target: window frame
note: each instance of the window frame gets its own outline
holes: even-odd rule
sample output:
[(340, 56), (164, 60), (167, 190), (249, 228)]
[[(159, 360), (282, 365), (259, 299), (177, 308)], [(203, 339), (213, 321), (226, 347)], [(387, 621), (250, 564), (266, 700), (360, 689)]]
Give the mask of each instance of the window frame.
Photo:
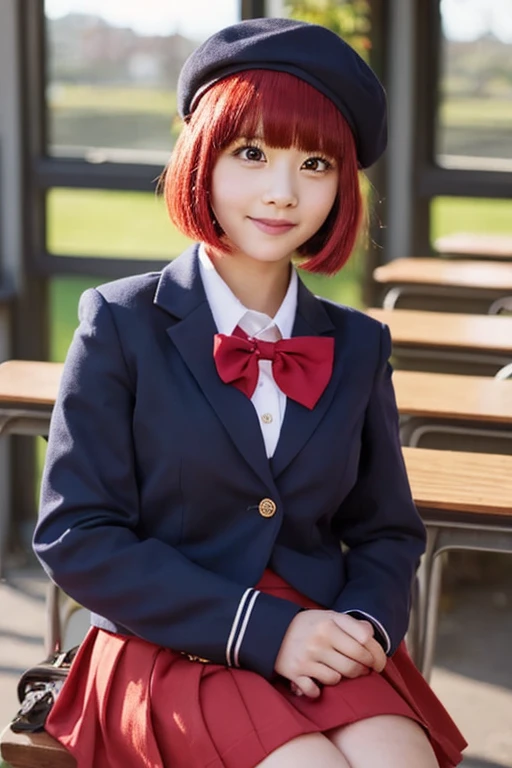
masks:
[[(137, 258), (62, 254), (54, 255), (46, 249), (46, 194), (52, 188), (92, 189), (131, 192), (155, 193), (157, 179), (163, 170), (161, 165), (142, 163), (118, 163), (111, 162), (93, 163), (83, 159), (50, 156), (44, 153), (47, 146), (47, 108), (45, 97), (47, 68), (46, 23), (44, 0), (21, 0), (19, 17), (22, 52), (21, 64), (24, 87), (22, 110), (24, 133), (24, 230), (27, 234), (26, 251), (26, 269), (29, 274), (47, 277), (71, 274), (89, 275), (113, 279), (141, 272), (160, 269), (168, 262), (164, 259)], [(264, 0), (240, 0), (241, 18), (254, 18), (264, 14)]]

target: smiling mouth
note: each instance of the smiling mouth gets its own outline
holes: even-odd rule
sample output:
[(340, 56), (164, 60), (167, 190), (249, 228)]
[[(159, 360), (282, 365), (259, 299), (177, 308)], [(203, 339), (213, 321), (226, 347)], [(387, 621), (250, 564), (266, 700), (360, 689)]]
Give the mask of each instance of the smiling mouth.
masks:
[(259, 219), (248, 217), (257, 228), (268, 234), (282, 234), (287, 232), (296, 226), (296, 224), (287, 220), (269, 219)]

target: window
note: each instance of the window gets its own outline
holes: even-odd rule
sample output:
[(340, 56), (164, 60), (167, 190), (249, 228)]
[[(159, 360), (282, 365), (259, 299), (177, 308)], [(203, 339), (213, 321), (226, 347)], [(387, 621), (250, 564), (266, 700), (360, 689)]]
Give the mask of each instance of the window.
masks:
[(444, 167), (504, 171), (512, 171), (512, 7), (509, 0), (441, 0), (442, 29), (440, 51), (440, 65), (439, 100), (435, 138), (435, 153), (438, 164)]
[(174, 3), (167, 0), (146, 0), (142, 3), (129, 3), (121, 0), (45, 0), (47, 61), (48, 152), (54, 156), (82, 157), (94, 162), (103, 161), (165, 163), (179, 126), (175, 119), (177, 79), (183, 62), (199, 43), (219, 28), (238, 21), (238, 3), (234, 0), (214, 4), (205, 0), (189, 0), (185, 3)]

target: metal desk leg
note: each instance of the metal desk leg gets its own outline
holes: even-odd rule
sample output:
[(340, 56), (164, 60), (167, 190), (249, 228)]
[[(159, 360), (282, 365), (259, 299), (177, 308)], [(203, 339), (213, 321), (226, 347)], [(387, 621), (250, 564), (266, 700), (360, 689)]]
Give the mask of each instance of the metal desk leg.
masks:
[[(9, 516), (11, 507), (10, 490), (10, 482), (4, 482), (0, 488), (0, 579), (5, 577), (5, 560), (9, 531)], [(10, 478), (10, 455), (9, 446), (7, 438), (7, 427), (10, 421), (9, 417), (0, 415), (0, 467), (4, 468), (6, 473), (6, 478)]]
[(429, 592), (432, 564), (438, 536), (438, 530), (433, 527), (427, 527), (427, 535), (426, 550), (422, 558), (415, 582), (411, 609), (410, 630), (408, 634), (408, 648), (411, 656), (417, 667), (421, 670), (423, 657), (427, 611), (430, 597)]
[(431, 674), (437, 633), (440, 595), (441, 591), (443, 560), (443, 552), (437, 552), (433, 558), (428, 589), (428, 602), (426, 608), (426, 625), (424, 629), (423, 644), (423, 652), (420, 670), (427, 681), (429, 681)]

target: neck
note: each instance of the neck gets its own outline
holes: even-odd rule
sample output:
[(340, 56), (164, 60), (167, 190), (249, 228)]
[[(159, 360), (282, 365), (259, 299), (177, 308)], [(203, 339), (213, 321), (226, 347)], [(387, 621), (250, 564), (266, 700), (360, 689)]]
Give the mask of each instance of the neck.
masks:
[(274, 317), (283, 301), (289, 285), (290, 275), (290, 262), (286, 261), (275, 263), (260, 262), (240, 255), (226, 255), (218, 256), (207, 250), (216, 270), (233, 293), (246, 308), (261, 312)]

